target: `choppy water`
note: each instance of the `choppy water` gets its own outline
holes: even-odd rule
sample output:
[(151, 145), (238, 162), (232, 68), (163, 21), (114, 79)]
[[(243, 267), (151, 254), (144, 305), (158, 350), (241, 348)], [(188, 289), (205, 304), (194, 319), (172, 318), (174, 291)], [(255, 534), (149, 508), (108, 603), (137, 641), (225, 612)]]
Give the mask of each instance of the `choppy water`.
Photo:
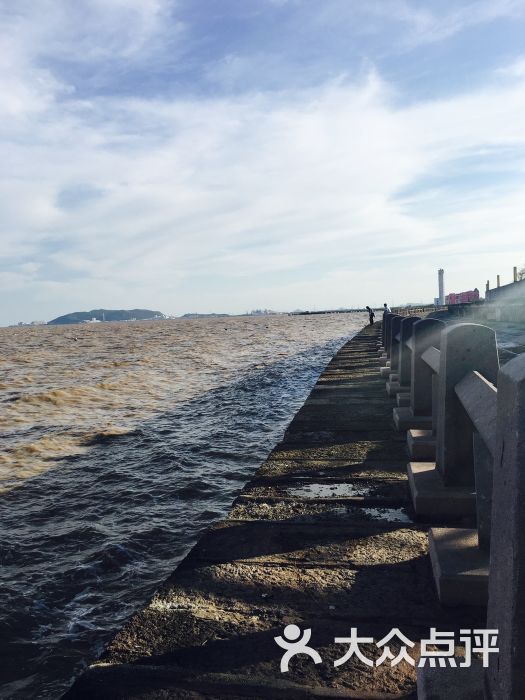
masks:
[(335, 350), (366, 321), (363, 313), (310, 316), (282, 316), (0, 329), (0, 372), (2, 442), (0, 458), (0, 698), (57, 698), (88, 660), (95, 657), (118, 626), (143, 603), (212, 522), (224, 515), (233, 499), (278, 439)]

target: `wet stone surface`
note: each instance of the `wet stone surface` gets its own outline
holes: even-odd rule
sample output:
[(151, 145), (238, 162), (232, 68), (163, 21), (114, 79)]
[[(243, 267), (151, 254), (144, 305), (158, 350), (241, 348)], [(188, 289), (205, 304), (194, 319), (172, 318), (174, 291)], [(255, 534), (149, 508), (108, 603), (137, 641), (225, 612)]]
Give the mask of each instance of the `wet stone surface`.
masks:
[[(381, 653), (374, 644), (396, 627), (416, 643), (410, 653), (417, 659), (420, 640), (428, 636), (430, 627), (451, 631), (484, 625), (484, 612), (474, 608), (447, 610), (440, 607), (434, 587), (428, 553), (427, 528), (412, 519), (406, 481), (407, 454), (404, 437), (394, 432), (391, 422), (393, 400), (388, 398), (378, 372), (377, 345), (379, 327), (367, 327), (342, 348), (323, 373), (283, 438), (233, 504), (229, 517), (209, 530), (145, 607), (116, 636), (99, 661), (75, 683), (69, 697), (200, 698), (276, 698), (341, 697), (415, 700), (415, 671), (410, 663), (367, 665), (355, 657), (336, 668), (333, 663), (347, 651), (334, 638), (348, 636), (352, 627), (371, 641), (360, 645), (364, 654), (373, 660)], [(293, 657), (288, 674), (280, 673), (281, 650), (274, 641), (290, 623), (312, 630), (311, 644), (322, 657), (318, 665), (305, 655)], [(396, 641), (390, 647), (396, 653)]]
[(325, 523), (330, 520), (337, 523), (372, 522), (385, 523), (412, 523), (413, 521), (407, 509), (403, 508), (377, 507), (358, 507), (346, 504), (311, 501), (307, 503), (303, 500), (289, 500), (291, 501), (259, 502), (239, 501), (233, 508), (229, 516), (230, 519), (245, 520), (269, 519), (274, 520), (286, 520), (294, 523), (301, 522), (310, 523), (314, 522)]
[[(144, 646), (124, 647), (124, 640), (118, 639), (120, 645), (113, 658), (123, 663), (135, 662), (141, 664), (140, 677), (148, 676), (148, 666), (153, 666), (155, 672), (150, 675), (148, 688), (156, 683), (162, 686), (162, 676), (157, 669), (169, 667), (175, 669), (173, 675), (195, 686), (213, 681), (223, 686), (221, 698), (230, 697), (227, 690), (237, 683), (242, 683), (246, 697), (246, 685), (253, 684), (253, 693), (247, 696), (276, 698), (289, 697), (281, 694), (278, 689), (295, 684), (312, 688), (355, 689), (363, 686), (369, 674), (368, 667), (354, 657), (340, 667), (334, 667), (334, 662), (342, 657), (346, 650), (345, 646), (334, 642), (334, 638), (349, 636), (349, 625), (343, 621), (335, 619), (323, 623), (316, 619), (293, 617), (304, 627), (312, 629), (312, 644), (321, 656), (321, 663), (315, 666), (306, 656), (298, 656), (291, 660), (288, 674), (275, 674), (275, 643), (273, 638), (281, 633), (287, 618), (270, 620), (254, 615), (248, 617), (233, 615), (226, 621), (196, 617), (189, 611), (151, 609), (143, 616), (139, 630)], [(407, 693), (413, 690), (415, 679), (414, 669), (406, 663), (393, 667), (385, 664), (374, 669), (376, 691), (399, 697), (399, 691)], [(359, 627), (361, 635), (377, 642), (389, 632), (388, 623), (364, 623)], [(408, 623), (400, 628), (409, 639), (419, 639), (424, 633), (422, 627)], [(377, 659), (378, 651), (374, 643), (367, 643), (362, 646), (363, 653), (372, 660)], [(180, 635), (180, 645), (174, 647), (170, 631)], [(170, 693), (169, 695), (154, 695), (150, 697), (182, 697)], [(394, 642), (390, 648), (397, 653), (400, 645)], [(417, 658), (418, 646), (412, 652)]]
[[(376, 461), (354, 462), (343, 460), (311, 459), (291, 459), (285, 460), (269, 458), (261, 467), (258, 472), (259, 479), (276, 481), (280, 480), (301, 479), (307, 476), (317, 479), (322, 478), (348, 479), (353, 478), (396, 479), (406, 481), (406, 471), (407, 459), (396, 461)], [(257, 482), (257, 477), (252, 483)]]
[(353, 481), (330, 479), (309, 480), (298, 478), (291, 480), (283, 481), (274, 485), (253, 485), (244, 489), (239, 498), (266, 499), (298, 499), (314, 500), (325, 499), (351, 499), (373, 501), (408, 501), (408, 494), (407, 485), (400, 478), (397, 483), (391, 483), (387, 480), (358, 479), (354, 476)]

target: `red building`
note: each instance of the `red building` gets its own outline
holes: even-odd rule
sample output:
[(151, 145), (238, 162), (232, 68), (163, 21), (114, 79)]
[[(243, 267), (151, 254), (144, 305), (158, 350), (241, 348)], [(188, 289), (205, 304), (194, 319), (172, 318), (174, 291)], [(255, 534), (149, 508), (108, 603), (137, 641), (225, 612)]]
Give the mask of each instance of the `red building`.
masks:
[(472, 302), (479, 301), (479, 290), (475, 288), (476, 289), (458, 293), (452, 293), (448, 294), (445, 298), (445, 304), (449, 305), (469, 303)]

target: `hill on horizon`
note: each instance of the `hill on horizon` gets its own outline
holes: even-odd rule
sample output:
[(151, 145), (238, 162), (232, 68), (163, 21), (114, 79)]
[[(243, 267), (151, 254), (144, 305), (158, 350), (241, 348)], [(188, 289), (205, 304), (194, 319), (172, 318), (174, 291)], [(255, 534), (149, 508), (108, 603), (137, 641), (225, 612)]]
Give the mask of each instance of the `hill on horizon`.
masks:
[(94, 309), (90, 311), (84, 311), (74, 312), (60, 316), (48, 322), (48, 325), (58, 325), (82, 323), (94, 319), (98, 321), (116, 321), (143, 320), (149, 320), (157, 318), (165, 319), (165, 315), (159, 311), (144, 309), (118, 310), (105, 309)]

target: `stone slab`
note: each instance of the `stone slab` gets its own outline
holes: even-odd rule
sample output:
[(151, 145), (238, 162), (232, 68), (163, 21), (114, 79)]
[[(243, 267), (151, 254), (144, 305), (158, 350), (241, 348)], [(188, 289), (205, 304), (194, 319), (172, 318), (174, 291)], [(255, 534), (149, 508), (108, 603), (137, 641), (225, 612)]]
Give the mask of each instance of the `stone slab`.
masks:
[(398, 392), (396, 398), (396, 402), (398, 407), (409, 407), (410, 405), (410, 392)]
[(408, 466), (408, 477), (411, 496), (414, 509), (417, 516), (427, 518), (438, 519), (445, 522), (449, 520), (475, 516), (476, 509), (475, 492), (467, 487), (445, 487), (435, 463), (431, 462), (410, 462)]
[[(342, 656), (342, 645), (334, 643), (334, 637), (349, 636), (348, 622), (329, 620), (324, 623), (295, 615), (284, 620), (262, 621), (256, 617), (235, 616), (225, 621), (204, 617), (195, 619), (186, 611), (152, 608), (140, 619), (140, 627), (127, 626), (110, 647), (108, 656), (92, 666), (65, 698), (113, 700), (135, 699), (154, 700), (234, 700), (241, 698), (280, 700), (307, 700), (327, 698), (348, 698), (358, 700), (414, 700), (416, 670), (404, 662), (395, 667), (385, 664), (369, 670), (354, 657), (339, 667), (334, 667), (334, 661)], [(282, 653), (273, 638), (283, 634), (284, 626), (295, 623), (312, 631), (312, 645), (321, 655), (321, 663), (317, 665), (306, 655), (297, 655), (291, 659), (288, 672), (281, 674), (278, 667)], [(359, 633), (377, 641), (390, 631), (388, 624), (368, 624), (360, 623)], [(404, 624), (400, 629), (410, 639), (420, 639), (425, 633), (424, 628)], [(369, 643), (360, 646), (364, 654), (374, 660), (376, 645)], [(134, 635), (137, 630), (148, 633), (148, 638), (136, 639)], [(392, 652), (399, 653), (399, 644), (391, 643)], [(165, 630), (165, 637), (161, 640), (158, 635), (159, 628)]]
[[(390, 426), (391, 416), (391, 407), (382, 400), (373, 398), (367, 401), (358, 398), (354, 399), (347, 399), (343, 397), (330, 401), (327, 397), (321, 403), (308, 401), (294, 418), (287, 430), (288, 435), (297, 429), (314, 429), (318, 431), (325, 429), (332, 431), (365, 431), (370, 428), (370, 416), (373, 412), (375, 419), (374, 428), (387, 430)], [(322, 410), (318, 407), (322, 405)]]
[(487, 604), (488, 594), (489, 555), (480, 549), (478, 545), (478, 533), (476, 529), (456, 528), (431, 528), (429, 535), (429, 549), (433, 572), (440, 602), (447, 606), (483, 606)]
[(402, 506), (407, 505), (409, 501), (408, 486), (406, 482), (372, 478), (344, 478), (338, 479), (320, 477), (316, 479), (308, 478), (297, 478), (270, 483), (252, 483), (246, 486), (237, 498), (236, 503), (243, 501), (260, 502), (293, 501), (299, 500), (307, 505), (314, 502), (321, 503), (336, 504), (347, 503), (357, 505), (398, 505)]
[(393, 409), (393, 419), (396, 430), (403, 432), (407, 431), (413, 428), (419, 428), (417, 429), (427, 430), (432, 428), (432, 418), (428, 416), (420, 416), (414, 415), (412, 409), (409, 407), (397, 407)]
[(230, 512), (229, 518), (246, 521), (252, 520), (259, 521), (266, 519), (273, 521), (281, 521), (291, 525), (301, 525), (316, 522), (321, 528), (330, 525), (351, 527), (356, 524), (366, 524), (371, 527), (388, 528), (398, 528), (402, 525), (415, 525), (408, 503), (395, 501), (391, 503), (356, 504), (355, 502), (316, 500), (306, 504), (298, 499), (256, 501), (247, 499), (239, 499)]
[(332, 478), (337, 479), (354, 477), (365, 478), (406, 480), (406, 459), (390, 460), (357, 461), (332, 459), (276, 459), (270, 458), (260, 468), (255, 482), (262, 480), (266, 482), (295, 479), (301, 479), (308, 477), (315, 479), (324, 478)]
[(432, 430), (412, 429), (407, 431), (407, 447), (411, 461), (431, 462), (435, 462), (436, 446), (436, 440)]
[(336, 525), (319, 528), (316, 522), (290, 525), (278, 520), (240, 521), (228, 519), (218, 523), (205, 533), (185, 561), (189, 566), (199, 568), (205, 561), (209, 564), (225, 564), (229, 562), (264, 564), (330, 567), (337, 565), (359, 569), (365, 566), (394, 565), (413, 560), (428, 553), (428, 540), (425, 528), (411, 525), (391, 527), (384, 522), (375, 526), (369, 522), (356, 522), (351, 527)]
[[(64, 696), (64, 700), (74, 697), (80, 700), (132, 698), (136, 700), (243, 700), (250, 697), (259, 700), (356, 700), (416, 700), (415, 694), (402, 692), (393, 693), (377, 691), (364, 694), (351, 688), (320, 685), (304, 685), (289, 680), (262, 678), (251, 673), (223, 672), (201, 674), (197, 677), (193, 673), (175, 665), (147, 663), (141, 664), (121, 664), (117, 667), (101, 663), (92, 666), (85, 672), (82, 685)], [(357, 677), (357, 669), (353, 672)]]
[(273, 460), (281, 459), (288, 460), (342, 460), (355, 463), (366, 462), (395, 462), (406, 459), (406, 446), (404, 442), (397, 443), (374, 435), (366, 436), (345, 439), (337, 437), (322, 439), (318, 436), (319, 441), (306, 442), (307, 435), (303, 433), (297, 436), (297, 441), (293, 440), (281, 443), (271, 454)]
[(389, 397), (396, 397), (398, 393), (407, 393), (410, 391), (410, 387), (408, 386), (401, 385), (398, 380), (389, 380), (386, 385), (386, 391)]

